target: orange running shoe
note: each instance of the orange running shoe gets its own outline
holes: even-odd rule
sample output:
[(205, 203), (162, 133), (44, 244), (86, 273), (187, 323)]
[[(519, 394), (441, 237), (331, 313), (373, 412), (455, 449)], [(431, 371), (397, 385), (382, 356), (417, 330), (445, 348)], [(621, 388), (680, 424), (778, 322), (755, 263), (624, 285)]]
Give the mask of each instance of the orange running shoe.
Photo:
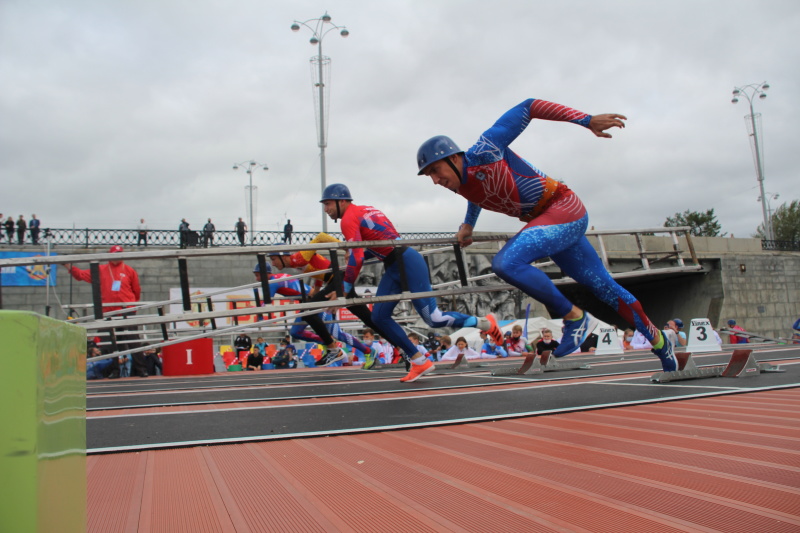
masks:
[(504, 337), (503, 333), (500, 328), (494, 315), (489, 313), (485, 318), (491, 324), (486, 333), (490, 336), (497, 346), (503, 346), (504, 342)]
[(404, 377), (399, 380), (402, 382), (412, 382), (416, 380), (420, 377), (424, 375), (429, 373), (435, 369), (435, 365), (431, 361), (426, 359), (425, 363), (421, 365), (411, 363), (411, 367), (409, 373)]

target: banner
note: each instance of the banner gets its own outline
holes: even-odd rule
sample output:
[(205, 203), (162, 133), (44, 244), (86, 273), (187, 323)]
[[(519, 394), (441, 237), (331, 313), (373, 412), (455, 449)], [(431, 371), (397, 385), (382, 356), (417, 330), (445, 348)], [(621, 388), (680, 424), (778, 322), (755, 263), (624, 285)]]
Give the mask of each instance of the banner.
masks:
[[(49, 286), (56, 286), (56, 265), (41, 265), (13, 266), (2, 267), (0, 271), (0, 285), (5, 287), (20, 286), (46, 286), (49, 271)], [(0, 252), (0, 259), (24, 258), (35, 257), (43, 257), (45, 254), (32, 252)], [(51, 254), (52, 257), (58, 254)]]

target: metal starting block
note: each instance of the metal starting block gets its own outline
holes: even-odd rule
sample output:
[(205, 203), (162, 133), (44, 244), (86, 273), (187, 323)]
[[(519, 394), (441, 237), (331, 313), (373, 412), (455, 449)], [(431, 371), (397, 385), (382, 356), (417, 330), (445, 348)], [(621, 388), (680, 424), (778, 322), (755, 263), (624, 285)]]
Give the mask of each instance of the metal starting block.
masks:
[(508, 370), (497, 370), (492, 372), (493, 376), (508, 375), (523, 375), (527, 373), (533, 374), (547, 372), (568, 370), (591, 369), (591, 365), (573, 361), (563, 361), (557, 358), (551, 356), (551, 351), (544, 351), (537, 362), (535, 352), (526, 356), (524, 361), (519, 368)]
[(657, 383), (714, 377), (747, 377), (757, 375), (763, 372), (785, 372), (781, 367), (765, 363), (758, 363), (752, 355), (752, 350), (739, 349), (733, 351), (728, 365), (719, 365), (704, 367), (697, 367), (690, 352), (675, 353), (678, 363), (678, 370), (670, 372), (660, 372), (651, 376), (651, 382)]

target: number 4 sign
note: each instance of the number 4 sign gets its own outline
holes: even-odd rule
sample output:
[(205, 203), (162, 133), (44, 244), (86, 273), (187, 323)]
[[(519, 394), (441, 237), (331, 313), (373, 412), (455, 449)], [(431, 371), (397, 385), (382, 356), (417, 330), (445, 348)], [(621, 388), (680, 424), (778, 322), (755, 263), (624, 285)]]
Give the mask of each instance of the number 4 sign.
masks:
[(705, 318), (691, 320), (687, 344), (685, 348), (688, 352), (698, 353), (705, 352), (718, 352), (722, 351), (721, 347), (717, 342), (711, 325), (709, 319)]
[(625, 353), (619, 340), (616, 328), (610, 327), (600, 327), (595, 354), (620, 354)]

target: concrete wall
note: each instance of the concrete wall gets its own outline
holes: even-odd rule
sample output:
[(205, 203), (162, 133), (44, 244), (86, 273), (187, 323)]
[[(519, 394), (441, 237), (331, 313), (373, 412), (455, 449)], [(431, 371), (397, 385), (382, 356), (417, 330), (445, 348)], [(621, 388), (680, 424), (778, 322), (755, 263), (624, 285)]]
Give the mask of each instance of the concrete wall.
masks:
[[(619, 282), (641, 301), (647, 314), (659, 326), (671, 318), (709, 318), (715, 327), (724, 326), (729, 318), (735, 318), (745, 329), (771, 336), (786, 336), (792, 323), (800, 314), (800, 252), (762, 252), (757, 239), (693, 238), (695, 249), (705, 268), (705, 274), (681, 274), (666, 278), (644, 278)], [(242, 256), (223, 256), (190, 260), (188, 264), (190, 287), (227, 287), (253, 282), (252, 269), (256, 259)], [(481, 315), (492, 311), (502, 317), (519, 316), (531, 300), (517, 290), (468, 295), (439, 303), (443, 309), (455, 309)], [(129, 262), (136, 268), (142, 281), (143, 301), (167, 300), (170, 288), (180, 287), (177, 260), (148, 260)], [(638, 249), (633, 236), (602, 236), (613, 271), (629, 271), (640, 267)], [(70, 290), (70, 278), (65, 269), (59, 268), (57, 286), (50, 291), (49, 304), (54, 307), (71, 302), (81, 304), (92, 302), (90, 284), (74, 281)], [(3, 307), (44, 313), (47, 297), (45, 288), (3, 287)], [(562, 291), (579, 306), (584, 306), (608, 322), (624, 325), (618, 316), (581, 287), (563, 287)], [(483, 243), (466, 249), (470, 275), (489, 273), (493, 255), (499, 243)], [(433, 284), (457, 279), (457, 271), (452, 253), (440, 253), (428, 257)], [(671, 251), (674, 245), (669, 237), (644, 237), (647, 251)], [(360, 285), (375, 285), (382, 272), (380, 264), (364, 269)], [(97, 252), (106, 250), (66, 249), (59, 247), (59, 254)], [(531, 313), (547, 316), (547, 310), (535, 301)], [(684, 251), (688, 248), (683, 240), (678, 246)], [(598, 238), (589, 237), (595, 246)], [(50, 316), (64, 317), (53, 311)]]

